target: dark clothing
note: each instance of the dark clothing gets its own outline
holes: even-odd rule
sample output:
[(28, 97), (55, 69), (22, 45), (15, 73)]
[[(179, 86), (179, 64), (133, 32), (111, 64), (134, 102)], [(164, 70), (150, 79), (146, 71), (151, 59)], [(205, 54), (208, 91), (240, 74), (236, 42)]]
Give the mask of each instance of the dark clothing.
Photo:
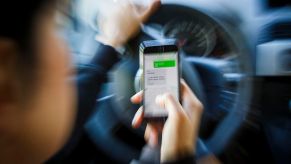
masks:
[[(136, 160), (134, 160), (130, 163), (133, 164), (159, 164), (160, 162), (160, 146), (154, 147), (152, 147), (148, 145), (145, 145), (143, 149), (139, 159), (138, 161)], [(162, 163), (163, 164), (195, 164), (196, 162), (194, 156), (186, 156), (176, 161), (170, 161)]]
[[(78, 97), (77, 116), (72, 134), (68, 141), (65, 145), (54, 157), (50, 159), (47, 163), (64, 163), (66, 160), (66, 158), (69, 158), (71, 154), (77, 146), (80, 141), (80, 139), (85, 133), (84, 129), (84, 125), (88, 119), (90, 115), (94, 109), (96, 102), (96, 98), (100, 90), (101, 85), (106, 81), (108, 71), (118, 62), (120, 61), (119, 55), (117, 51), (115, 51), (112, 47), (101, 44), (100, 45), (95, 55), (89, 64), (79, 66), (79, 71), (77, 77)], [(192, 157), (189, 161), (189, 163), (193, 163)]]

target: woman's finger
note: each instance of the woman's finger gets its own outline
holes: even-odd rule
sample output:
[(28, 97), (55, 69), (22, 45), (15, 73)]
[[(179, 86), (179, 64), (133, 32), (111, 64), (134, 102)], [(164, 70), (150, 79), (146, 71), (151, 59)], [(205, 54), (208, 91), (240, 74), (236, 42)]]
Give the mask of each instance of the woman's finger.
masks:
[(141, 91), (132, 96), (130, 100), (131, 100), (132, 103), (137, 104), (141, 103), (142, 101), (143, 95), (143, 91)]
[(141, 125), (143, 121), (144, 114), (143, 109), (143, 107), (141, 106), (136, 113), (133, 119), (132, 123), (132, 127), (135, 128), (139, 128)]
[(181, 82), (182, 99), (185, 98), (189, 97), (190, 96), (195, 99), (195, 102), (196, 100), (199, 101), (195, 94), (194, 94), (190, 88), (187, 84), (184, 79), (181, 79), (180, 83)]
[(153, 147), (155, 147), (158, 143), (158, 133), (157, 129), (149, 124), (148, 124), (146, 128), (144, 137), (146, 142), (147, 142), (147, 144)]
[(153, 2), (151, 2), (150, 6), (143, 12), (141, 13), (139, 17), (140, 17), (140, 21), (143, 22), (144, 22), (158, 9), (161, 4), (161, 1), (159, 0), (153, 0)]
[(183, 107), (185, 110), (185, 111), (188, 115), (192, 121), (196, 120), (197, 116), (200, 117), (200, 116), (203, 111), (203, 106), (202, 104), (183, 79), (182, 81), (181, 79), (182, 100)]
[(178, 116), (182, 113), (184, 113), (184, 112), (180, 104), (176, 98), (174, 98), (174, 96), (168, 93), (166, 93), (162, 95), (158, 95), (156, 98), (156, 103), (162, 108), (166, 109), (168, 112), (169, 118), (173, 118)]

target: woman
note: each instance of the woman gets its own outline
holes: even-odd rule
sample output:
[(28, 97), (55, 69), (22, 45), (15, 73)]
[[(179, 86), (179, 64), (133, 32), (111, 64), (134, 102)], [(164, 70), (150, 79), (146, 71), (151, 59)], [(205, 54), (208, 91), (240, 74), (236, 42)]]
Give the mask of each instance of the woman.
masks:
[[(138, 12), (130, 2), (125, 0), (121, 2), (121, 7), (110, 15), (110, 19), (106, 18), (102, 21), (101, 34), (97, 39), (102, 43), (91, 62), (78, 73), (77, 80), (67, 80), (73, 75), (71, 60), (65, 45), (55, 32), (55, 0), (36, 0), (18, 1), (6, 0), (1, 3), (0, 15), (1, 19), (0, 34), (0, 163), (41, 163), (49, 159), (56, 153), (55, 159), (62, 158), (73, 151), (82, 133), (82, 127), (94, 106), (96, 96), (100, 90), (100, 86), (104, 82), (107, 72), (119, 61), (118, 54), (114, 48), (122, 45), (137, 33), (141, 22), (146, 20), (157, 7), (160, 2), (154, 1), (149, 7)], [(157, 103), (169, 111), (169, 117), (164, 126), (162, 132), (163, 137), (162, 141), (161, 156), (161, 162), (180, 162), (184, 160), (191, 163), (193, 159), (195, 146), (202, 108), (201, 104), (186, 84), (182, 81), (183, 91), (182, 95), (184, 108), (170, 95), (166, 94), (157, 97)], [(149, 143), (156, 143), (158, 131), (154, 125), (149, 125), (147, 131), (149, 138)], [(142, 120), (142, 112), (137, 112), (133, 125), (137, 128)], [(136, 104), (142, 100), (140, 93), (131, 98)]]

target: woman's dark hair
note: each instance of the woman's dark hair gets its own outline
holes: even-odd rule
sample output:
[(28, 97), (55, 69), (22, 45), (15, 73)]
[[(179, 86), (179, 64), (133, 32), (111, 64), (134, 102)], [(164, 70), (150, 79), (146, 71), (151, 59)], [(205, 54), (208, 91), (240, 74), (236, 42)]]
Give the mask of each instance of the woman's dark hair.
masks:
[(33, 35), (33, 31), (34, 25), (36, 18), (40, 13), (46, 6), (51, 5), (56, 1), (54, 0), (30, 0), (20, 1), (7, 0), (0, 2), (0, 18), (1, 23), (0, 28), (0, 37), (3, 38), (11, 39), (17, 43), (20, 48), (24, 48), (28, 44), (30, 39)]
[(35, 48), (35, 43), (34, 39), (36, 34), (34, 32), (37, 27), (36, 21), (38, 20), (44, 9), (45, 11), (49, 7), (53, 7), (56, 0), (22, 0), (18, 1), (10, 0), (4, 0), (0, 2), (0, 39), (5, 39), (13, 41), (15, 44), (19, 55), (17, 57), (18, 73), (23, 77), (24, 82), (28, 80), (31, 81), (31, 77), (33, 73), (30, 71), (35, 69), (36, 64), (35, 59), (36, 61)]

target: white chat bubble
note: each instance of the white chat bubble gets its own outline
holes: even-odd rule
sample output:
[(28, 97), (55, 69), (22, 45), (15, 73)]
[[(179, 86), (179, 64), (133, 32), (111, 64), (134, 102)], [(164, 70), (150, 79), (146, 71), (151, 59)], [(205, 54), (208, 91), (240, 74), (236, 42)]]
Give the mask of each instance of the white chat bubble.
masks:
[(162, 85), (166, 83), (166, 70), (164, 69), (150, 69), (152, 70), (147, 70), (146, 73), (146, 79), (147, 85)]

